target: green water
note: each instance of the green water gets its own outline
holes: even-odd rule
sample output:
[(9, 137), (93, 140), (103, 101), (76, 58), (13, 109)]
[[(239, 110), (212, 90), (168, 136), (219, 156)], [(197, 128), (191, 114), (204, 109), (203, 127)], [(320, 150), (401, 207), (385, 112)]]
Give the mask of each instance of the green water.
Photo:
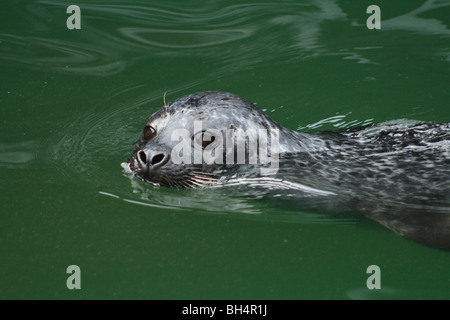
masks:
[[(0, 213), (0, 299), (116, 299), (450, 299), (450, 254), (405, 240), (374, 222), (356, 215), (351, 217), (315, 214), (278, 202), (237, 198), (219, 190), (196, 191), (160, 189), (127, 178), (119, 164), (128, 158), (148, 116), (162, 106), (164, 91), (169, 101), (196, 91), (217, 90), (235, 92), (265, 109), (272, 117), (289, 128), (307, 131), (337, 128), (404, 118), (431, 121), (450, 121), (450, 1), (355, 1), (343, 0), (254, 2), (193, 0), (187, 1), (4, 1), (0, 5), (0, 102), (1, 110), (0, 163), (1, 192)], [(68, 30), (66, 8), (73, 3), (81, 7), (81, 30)], [(381, 30), (368, 30), (366, 9), (371, 3), (381, 7)], [(381, 270), (381, 290), (369, 290), (366, 285), (368, 265), (378, 265)], [(81, 290), (68, 290), (66, 268), (77, 264), (81, 270)]]

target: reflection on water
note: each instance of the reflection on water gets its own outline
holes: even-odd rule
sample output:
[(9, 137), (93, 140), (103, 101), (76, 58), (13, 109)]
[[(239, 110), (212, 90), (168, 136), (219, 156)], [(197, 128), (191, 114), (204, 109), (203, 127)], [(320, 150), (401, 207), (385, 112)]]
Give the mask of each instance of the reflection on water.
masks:
[[(345, 47), (345, 40), (337, 47), (334, 39), (324, 36), (324, 30), (330, 22), (338, 24), (343, 28), (351, 26), (362, 32), (366, 31), (364, 23), (357, 22), (346, 13), (338, 1), (329, 0), (279, 3), (257, 3), (226, 6), (225, 2), (209, 2), (206, 6), (198, 7), (194, 5), (163, 2), (146, 6), (136, 0), (125, 3), (106, 1), (78, 3), (82, 11), (82, 30), (68, 31), (63, 23), (67, 17), (65, 12), (66, 4), (49, 0), (39, 1), (23, 6), (18, 3), (9, 4), (8, 11), (15, 15), (17, 20), (26, 23), (32, 31), (19, 33), (7, 29), (0, 32), (1, 47), (0, 61), (4, 63), (12, 62), (32, 68), (103, 76), (119, 73), (142, 59), (151, 59), (155, 57), (185, 57), (194, 56), (207, 58), (220, 69), (220, 74), (228, 74), (243, 68), (249, 69), (258, 64), (283, 60), (286, 62), (325, 55), (336, 55), (361, 63), (376, 63), (366, 51)], [(383, 20), (381, 32), (400, 30), (428, 36), (436, 35), (449, 36), (450, 30), (444, 23), (434, 18), (424, 18), (424, 14), (450, 5), (449, 1), (427, 0), (419, 7), (398, 16)], [(366, 14), (362, 12), (357, 21), (365, 22)], [(383, 46), (373, 46), (370, 50), (383, 51)], [(436, 53), (443, 54), (443, 48), (435, 47)]]
[(35, 141), (26, 141), (28, 142), (18, 143), (0, 144), (0, 167), (8, 168), (9, 169), (24, 168), (30, 166), (32, 162), (36, 157), (38, 143)]
[(255, 207), (244, 199), (233, 198), (221, 192), (217, 192), (210, 190), (186, 190), (174, 192), (165, 192), (157, 187), (152, 187), (145, 184), (130, 177), (131, 186), (135, 195), (139, 198), (139, 201), (132, 201), (129, 199), (124, 199), (125, 201), (137, 204), (146, 205), (158, 205), (163, 208), (170, 209), (184, 209), (190, 211), (198, 211), (198, 210), (221, 214), (222, 213), (236, 213), (236, 212), (248, 214), (261, 214), (261, 210)]
[(335, 215), (334, 216), (320, 213), (304, 212), (299, 211), (298, 207), (290, 208), (284, 204), (283, 211), (274, 209), (274, 203), (268, 199), (263, 199), (260, 193), (253, 194), (250, 192), (238, 192), (228, 189), (209, 189), (169, 190), (165, 188), (154, 187), (137, 180), (126, 174), (130, 179), (133, 199), (130, 199), (130, 194), (125, 194), (122, 189), (120, 192), (123, 196), (103, 191), (99, 191), (100, 194), (127, 202), (131, 205), (138, 205), (164, 209), (168, 212), (179, 211), (195, 213), (227, 215), (236, 218), (269, 220), (272, 221), (308, 224), (354, 224), (358, 219), (352, 217)]

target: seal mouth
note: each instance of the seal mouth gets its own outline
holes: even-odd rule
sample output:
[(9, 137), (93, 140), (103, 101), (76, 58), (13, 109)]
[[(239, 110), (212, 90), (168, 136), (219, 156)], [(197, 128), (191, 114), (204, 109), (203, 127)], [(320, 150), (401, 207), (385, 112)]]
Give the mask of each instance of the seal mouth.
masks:
[(126, 163), (122, 163), (121, 165), (126, 173), (131, 174), (144, 182), (149, 183), (155, 186), (163, 186), (176, 189), (197, 188), (203, 188), (218, 184), (220, 176), (219, 173), (209, 172), (203, 171), (201, 167), (197, 168), (196, 167), (180, 166), (170, 165), (167, 160), (164, 167), (155, 167), (148, 165), (138, 160), (139, 154), (134, 154)]
[(147, 171), (148, 173), (149, 167), (149, 166), (143, 162), (138, 160), (137, 155), (137, 153), (136, 153), (131, 157), (129, 158), (127, 162), (129, 166), (129, 170), (136, 176), (145, 175)]

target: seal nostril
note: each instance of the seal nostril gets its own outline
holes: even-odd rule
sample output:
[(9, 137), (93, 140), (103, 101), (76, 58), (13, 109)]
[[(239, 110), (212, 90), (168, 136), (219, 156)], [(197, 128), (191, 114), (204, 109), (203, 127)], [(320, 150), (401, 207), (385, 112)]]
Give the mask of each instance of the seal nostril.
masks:
[(151, 161), (151, 165), (154, 165), (159, 163), (164, 160), (165, 156), (164, 154), (158, 154), (154, 156)]
[(147, 158), (145, 152), (141, 151), (139, 151), (138, 155), (140, 159), (143, 163), (146, 163), (147, 162)]

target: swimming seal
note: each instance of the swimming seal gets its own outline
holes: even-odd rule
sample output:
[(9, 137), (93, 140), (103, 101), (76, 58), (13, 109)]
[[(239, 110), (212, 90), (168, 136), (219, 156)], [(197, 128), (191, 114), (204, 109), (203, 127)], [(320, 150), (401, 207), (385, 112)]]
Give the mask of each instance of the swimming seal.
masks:
[[(129, 170), (140, 179), (153, 184), (175, 188), (237, 187), (270, 192), (287, 190), (290, 194), (294, 193), (300, 208), (314, 208), (320, 210), (363, 213), (404, 237), (437, 248), (450, 250), (450, 123), (441, 123), (406, 121), (390, 122), (354, 128), (310, 133), (297, 132), (283, 127), (250, 102), (234, 94), (214, 91), (207, 91), (184, 96), (164, 106), (150, 117), (128, 161)], [(264, 139), (258, 139), (261, 132), (267, 133)], [(207, 150), (209, 158), (197, 156), (206, 154)]]

